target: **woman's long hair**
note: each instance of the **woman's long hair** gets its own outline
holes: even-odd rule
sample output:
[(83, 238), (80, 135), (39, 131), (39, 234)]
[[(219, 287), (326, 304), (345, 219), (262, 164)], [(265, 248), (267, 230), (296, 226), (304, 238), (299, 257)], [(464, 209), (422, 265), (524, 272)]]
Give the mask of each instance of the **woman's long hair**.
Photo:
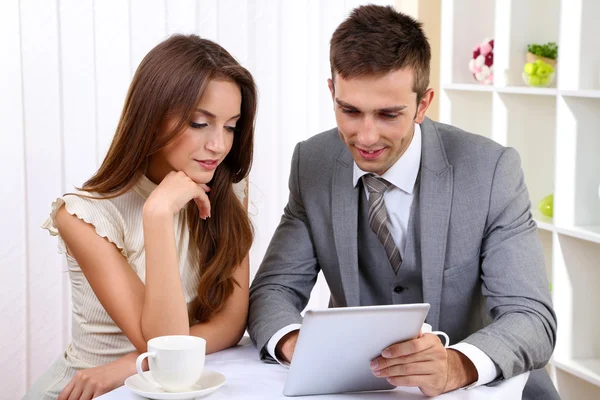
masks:
[[(201, 276), (196, 303), (195, 317), (200, 321), (206, 321), (223, 307), (237, 283), (233, 277), (236, 267), (244, 260), (251, 246), (253, 235), (252, 226), (246, 211), (233, 192), (232, 183), (237, 183), (248, 175), (252, 163), (254, 127), (257, 99), (255, 83), (250, 73), (244, 68), (224, 49), (215, 43), (194, 35), (174, 35), (156, 46), (145, 57), (138, 68), (131, 83), (115, 135), (107, 154), (99, 170), (83, 185), (82, 190), (99, 194), (104, 198), (113, 198), (129, 190), (145, 172), (149, 157), (177, 138), (192, 118), (195, 109), (210, 80), (228, 80), (237, 84), (241, 92), (241, 116), (237, 123), (232, 148), (222, 163), (218, 166), (210, 184), (211, 218), (202, 221), (195, 203), (191, 201), (187, 207), (187, 217), (192, 241), (198, 245), (194, 260), (198, 260)], [(174, 129), (164, 134), (159, 133), (164, 120), (169, 114), (180, 118)]]

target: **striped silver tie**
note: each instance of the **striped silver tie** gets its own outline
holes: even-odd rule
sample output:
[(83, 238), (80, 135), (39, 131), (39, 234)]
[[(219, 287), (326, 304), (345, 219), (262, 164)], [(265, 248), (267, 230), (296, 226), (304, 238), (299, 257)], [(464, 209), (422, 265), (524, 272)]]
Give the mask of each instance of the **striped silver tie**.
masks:
[(369, 223), (371, 228), (383, 245), (393, 270), (397, 273), (402, 261), (400, 253), (388, 228), (387, 223), (388, 217), (384, 201), (384, 193), (392, 184), (380, 177), (370, 174), (363, 176), (363, 181), (369, 192)]

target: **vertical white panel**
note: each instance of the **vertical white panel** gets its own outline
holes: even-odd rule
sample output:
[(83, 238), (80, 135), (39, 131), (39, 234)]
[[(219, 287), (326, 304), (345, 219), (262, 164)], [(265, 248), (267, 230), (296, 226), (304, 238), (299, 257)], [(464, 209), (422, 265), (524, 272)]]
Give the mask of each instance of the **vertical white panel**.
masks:
[[(97, 168), (96, 157), (97, 150), (95, 84), (94, 25), (93, 0), (61, 0), (60, 5), (60, 43), (62, 94), (63, 147), (64, 183), (63, 191), (68, 192), (72, 191), (74, 187), (81, 187), (84, 182), (91, 177)], [(65, 347), (70, 339), (71, 312), (70, 285), (67, 273), (63, 275), (63, 347)]]
[(139, 64), (149, 51), (166, 37), (166, 7), (165, 0), (131, 0), (131, 14), (130, 18), (131, 24), (131, 70), (132, 76)]
[[(198, 0), (197, 11), (197, 28), (200, 36), (206, 39), (217, 41), (218, 39), (218, 6), (217, 0)], [(235, 27), (231, 28), (235, 30)]]
[[(454, 2), (450, 0), (441, 0), (441, 14), (440, 61), (443, 66), (440, 70), (440, 82), (441, 86), (451, 84), (453, 79), (453, 73), (452, 69), (454, 64), (453, 60), (454, 56), (453, 52), (454, 40), (453, 41), (454, 33)], [(441, 114), (445, 113), (444, 108), (440, 103), (440, 121), (443, 121), (446, 117)], [(445, 101), (444, 100), (443, 96), (440, 101), (441, 102)]]
[[(590, 90), (600, 90), (600, 45), (599, 41), (600, 33), (600, 26), (597, 19), (600, 15), (600, 2), (596, 0), (585, 0), (583, 4), (582, 16), (580, 30), (581, 44), (579, 82), (579, 89)], [(575, 27), (570, 29), (577, 31)], [(560, 49), (565, 48), (562, 45)]]
[(274, 4), (269, 0), (257, 0), (249, 2), (250, 14), (248, 23), (249, 33), (249, 68), (255, 79), (259, 92), (258, 112), (256, 124), (253, 167), (250, 176), (249, 198), (250, 202), (249, 209), (255, 228), (255, 237), (251, 253), (251, 278), (256, 273), (270, 240), (279, 221), (284, 204), (278, 199), (281, 165), (289, 165), (289, 161), (280, 157), (279, 150), (279, 142), (282, 135), (279, 123), (280, 106), (279, 91), (279, 63), (274, 60), (279, 60), (279, 36), (280, 22), (278, 18), (280, 2)]
[(581, 28), (584, 19), (583, 14), (583, 6), (584, 0), (570, 0), (567, 7), (567, 2), (562, 2), (560, 19), (559, 60), (559, 68), (557, 68), (558, 78), (558, 88), (565, 90), (575, 90), (580, 88), (581, 77), (582, 45), (583, 40)]
[(49, 237), (48, 233), (40, 229), (40, 224), (48, 217), (52, 200), (62, 192), (62, 151), (59, 66), (58, 10), (56, 2), (40, 2), (32, 0), (22, 0), (21, 7), (23, 89), (25, 130), (27, 201), (28, 279), (28, 300), (29, 304), (28, 323), (29, 330), (28, 343), (29, 379), (34, 380), (45, 371), (63, 349), (60, 338), (63, 333), (61, 322), (62, 276), (65, 272), (62, 266), (61, 258), (57, 253), (56, 240)]
[[(489, 98), (490, 93), (482, 92), (475, 95), (475, 93), (459, 94), (464, 97), (460, 102), (456, 102), (456, 107), (462, 107), (463, 111), (460, 122), (453, 119), (451, 124), (460, 128), (474, 133), (483, 134), (490, 129), (489, 125), (491, 121), (491, 138), (495, 141), (504, 146), (508, 146), (509, 122), (509, 111), (506, 105), (502, 100), (499, 93), (491, 93), (492, 98), (491, 105), (489, 101), (483, 100)], [(478, 118), (472, 118), (472, 115), (478, 115)]]
[(94, 19), (93, 0), (63, 0), (60, 2), (62, 87), (63, 99), (63, 125), (65, 180), (65, 191), (71, 191), (74, 186), (80, 187), (97, 169), (96, 156), (96, 99), (95, 76), (94, 32)]
[(4, 277), (0, 282), (0, 342), (0, 373), (2, 384), (0, 399), (9, 399), (12, 392), (17, 397), (23, 396), (26, 386), (27, 333), (26, 322), (27, 311), (26, 296), (27, 263), (26, 230), (26, 194), (25, 190), (23, 112), (22, 107), (21, 62), (19, 11), (18, 0), (10, 0), (0, 3), (0, 53), (2, 57), (0, 64), (0, 120), (2, 124), (2, 132), (0, 136), (0, 181), (6, 190), (6, 195), (2, 196), (2, 216), (0, 224), (0, 274)]
[(247, 1), (243, 0), (220, 0), (218, 10), (218, 43), (222, 46), (243, 65), (246, 66), (248, 57), (247, 45), (248, 28)]
[(167, 1), (167, 31), (168, 35), (179, 33), (186, 34), (195, 33), (197, 30), (196, 22), (197, 14), (197, 0), (178, 0), (176, 1)]
[(128, 2), (121, 0), (103, 0), (94, 2), (94, 18), (95, 40), (97, 115), (97, 164), (99, 165), (106, 153), (114, 135), (123, 106), (130, 80), (130, 60), (129, 7)]
[[(576, 162), (578, 153), (577, 144), (577, 132), (578, 122), (576, 116), (570, 108), (571, 103), (567, 97), (559, 96), (557, 100), (556, 137), (556, 151), (555, 179), (554, 214), (553, 218), (556, 226), (574, 226), (576, 219), (576, 207), (577, 177), (579, 172), (576, 167)], [(555, 256), (554, 260), (560, 260)]]
[(327, 64), (327, 59), (321, 59), (320, 42), (319, 38), (320, 30), (320, 5), (318, 0), (308, 0), (307, 3), (306, 35), (307, 47), (306, 61), (304, 63), (306, 70), (307, 103), (306, 126), (306, 137), (311, 136), (321, 131), (319, 128), (319, 112), (322, 107), (319, 103), (320, 98), (319, 94), (323, 93), (327, 94), (327, 89), (326, 82), (319, 79), (320, 65), (324, 63)]
[[(307, 20), (307, 2), (295, 2), (282, 2), (280, 13), (280, 52), (280, 96), (281, 100), (280, 119), (280, 152), (282, 160), (291, 160), (294, 147), (297, 142), (312, 135), (308, 132), (307, 116), (308, 106), (308, 92), (306, 84), (306, 74), (307, 44), (306, 32)], [(289, 173), (289, 162), (281, 165), (281, 176), (278, 185), (280, 189), (279, 200), (285, 203), (288, 195), (287, 184)]]
[(319, 60), (318, 65), (319, 69), (318, 82), (319, 91), (318, 96), (319, 109), (318, 113), (319, 117), (319, 131), (323, 131), (335, 127), (336, 125), (333, 103), (330, 92), (327, 85), (327, 79), (331, 78), (331, 70), (329, 58), (330, 50), (330, 41), (333, 34), (339, 24), (347, 17), (348, 13), (346, 9), (344, 0), (331, 0), (333, 1), (320, 2), (320, 16), (319, 35)]
[[(521, 73), (522, 67), (518, 69), (520, 71), (510, 71), (511, 53), (511, 47), (512, 43), (511, 38), (512, 33), (510, 20), (513, 14), (513, 1), (496, 1), (495, 8), (494, 22), (495, 26), (494, 37), (494, 51), (493, 49), (494, 60), (493, 64), (494, 70), (494, 85), (498, 87), (503, 87), (516, 84), (514, 77), (517, 72)], [(461, 44), (454, 42), (452, 46), (461, 46)]]

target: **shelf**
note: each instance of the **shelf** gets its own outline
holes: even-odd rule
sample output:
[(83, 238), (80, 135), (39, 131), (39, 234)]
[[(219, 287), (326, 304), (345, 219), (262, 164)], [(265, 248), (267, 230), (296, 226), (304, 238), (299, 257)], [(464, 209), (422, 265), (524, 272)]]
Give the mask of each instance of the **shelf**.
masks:
[(559, 360), (555, 358), (553, 364), (555, 367), (568, 372), (580, 378), (597, 386), (600, 386), (600, 359), (586, 359), (564, 360)]
[[(492, 92), (516, 94), (533, 95), (555, 96), (559, 94), (558, 90), (554, 88), (539, 88), (524, 86), (516, 86), (498, 87), (490, 85), (479, 84), (475, 83), (471, 84), (464, 83), (466, 84), (447, 84), (442, 86), (442, 89), (446, 90), (470, 92)], [(587, 97), (593, 97), (592, 95)]]
[(442, 85), (442, 89), (446, 90), (463, 91), (486, 92), (493, 92), (495, 87), (488, 85), (473, 83), (475, 84), (452, 84)]
[(534, 95), (555, 96), (558, 94), (558, 90), (554, 88), (540, 88), (524, 86), (507, 86), (505, 87), (496, 87), (494, 91), (501, 93), (519, 94), (530, 95)]
[[(600, 126), (600, 98), (561, 97), (557, 98), (557, 134), (556, 147), (561, 150), (556, 152), (557, 164), (561, 168), (556, 168), (556, 184), (557, 190), (555, 194), (555, 209), (562, 211), (557, 216), (557, 225), (564, 227), (584, 227), (582, 231), (576, 228), (574, 232), (585, 239), (589, 236), (596, 242), (596, 235), (587, 235), (587, 231), (595, 232), (593, 226), (600, 226), (600, 197), (598, 193), (600, 184), (600, 136), (597, 131)], [(589, 225), (593, 228), (584, 228)]]
[[(599, 244), (561, 233), (561, 228), (555, 227), (559, 235), (554, 235), (553, 246), (553, 288), (552, 292), (554, 308), (559, 322), (559, 327), (554, 355), (555, 366), (560, 360), (565, 365), (586, 365), (585, 360), (600, 360), (600, 338), (597, 334), (600, 330), (600, 315), (597, 308), (600, 303), (600, 292), (598, 288), (600, 281), (600, 248)], [(564, 360), (577, 360), (577, 363), (569, 363)], [(600, 372), (599, 368), (596, 373)]]
[[(554, 230), (558, 233), (568, 236), (583, 240), (600, 244), (600, 225), (595, 226), (579, 226), (569, 227), (555, 226)], [(600, 265), (600, 259), (599, 262)]]
[(532, 211), (533, 217), (537, 225), (538, 229), (546, 231), (553, 232), (555, 231), (555, 227), (553, 223), (553, 219), (542, 214), (536, 209), (532, 209)]
[[(550, 376), (563, 399), (600, 399), (600, 218), (600, 25), (597, 20), (600, 10), (600, 0), (580, 0), (571, 3), (562, 0), (494, 1), (464, 0), (443, 0), (442, 4), (440, 120), (471, 132), (485, 135), (504, 146), (515, 148), (519, 153), (525, 182), (530, 196), (532, 217), (537, 225), (536, 234), (542, 249), (558, 324), (557, 340), (553, 357), (548, 366)], [(528, 87), (522, 77), (528, 44), (556, 42), (560, 48), (555, 80), (549, 88)], [(486, 37), (494, 37), (494, 85), (477, 84), (468, 68), (472, 51)], [(538, 209), (539, 201), (554, 192), (554, 218), (545, 217)], [(471, 28), (470, 21), (477, 21)]]
[(521, 157), (521, 165), (534, 210), (537, 211), (538, 203), (545, 197), (554, 192), (556, 109), (556, 97), (540, 96), (536, 97), (535, 101), (529, 96), (524, 96), (513, 93), (502, 93), (494, 97), (494, 116), (498, 122), (494, 127), (494, 138), (504, 145), (515, 148)]
[(443, 90), (461, 91), (470, 92), (491, 92), (517, 94), (553, 96), (561, 95), (567, 97), (589, 98), (596, 99), (600, 99), (600, 90), (561, 90), (554, 88), (539, 88), (524, 86), (514, 86), (498, 87), (490, 85), (479, 84), (475, 83), (471, 84), (466, 83), (464, 84), (450, 84), (442, 85)]
[(563, 96), (570, 97), (591, 98), (599, 98), (600, 100), (600, 90), (561, 90), (560, 93)]
[[(469, 132), (477, 134), (491, 138), (492, 132), (492, 93), (487, 91), (471, 91), (467, 92), (462, 90), (446, 90), (441, 92), (440, 101), (440, 121), (457, 127)], [(462, 86), (473, 86), (477, 87), (479, 85), (459, 85)]]

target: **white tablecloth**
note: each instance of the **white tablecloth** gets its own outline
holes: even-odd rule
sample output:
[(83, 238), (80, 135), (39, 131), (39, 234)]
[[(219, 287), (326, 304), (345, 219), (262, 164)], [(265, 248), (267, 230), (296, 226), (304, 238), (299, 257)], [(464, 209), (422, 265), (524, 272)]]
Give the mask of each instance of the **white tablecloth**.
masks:
[[(293, 399), (290, 397), (284, 397), (282, 393), (288, 369), (277, 364), (268, 364), (259, 360), (257, 349), (249, 342), (248, 338), (244, 338), (239, 346), (206, 357), (206, 368), (222, 373), (226, 376), (227, 382), (215, 392), (202, 399), (212, 400), (231, 400), (242, 399), (246, 400)], [(521, 399), (523, 390), (529, 374), (527, 373), (512, 378), (495, 387), (482, 386), (466, 390), (458, 390), (435, 397), (435, 399), (446, 400), (505, 399)], [(410, 400), (427, 398), (416, 388), (399, 388), (391, 391), (296, 397), (299, 399), (340, 400), (381, 399)], [(98, 398), (102, 400), (140, 400), (144, 399), (123, 386)]]

